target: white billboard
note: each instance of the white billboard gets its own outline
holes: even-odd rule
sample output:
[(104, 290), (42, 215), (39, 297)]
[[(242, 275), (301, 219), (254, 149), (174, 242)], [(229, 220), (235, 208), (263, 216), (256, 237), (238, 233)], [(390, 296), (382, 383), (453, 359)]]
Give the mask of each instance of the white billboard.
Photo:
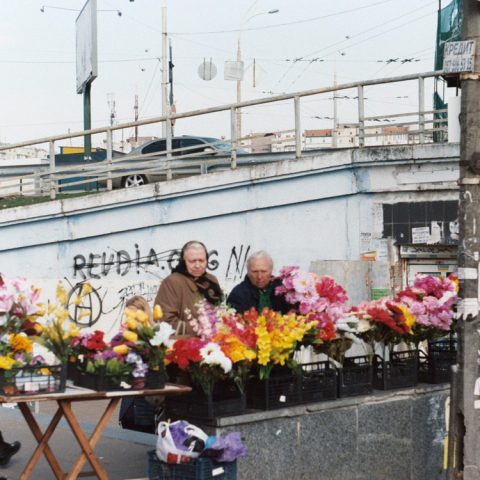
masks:
[(79, 94), (84, 92), (85, 86), (92, 82), (98, 76), (97, 45), (97, 0), (87, 0), (76, 20), (76, 89)]

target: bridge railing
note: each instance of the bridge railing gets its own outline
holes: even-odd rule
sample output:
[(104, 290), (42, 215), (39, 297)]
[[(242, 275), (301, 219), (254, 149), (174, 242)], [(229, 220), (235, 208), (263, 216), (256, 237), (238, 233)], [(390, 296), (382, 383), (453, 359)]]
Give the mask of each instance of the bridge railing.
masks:
[[(36, 167), (29, 173), (21, 175), (8, 173), (4, 168), (0, 188), (0, 196), (16, 193), (39, 195), (48, 194), (53, 200), (59, 192), (83, 186), (87, 189), (98, 188), (109, 190), (122, 184), (122, 179), (132, 175), (151, 176), (167, 180), (174, 177), (207, 173), (213, 169), (231, 168), (287, 158), (301, 158), (302, 152), (316, 148), (364, 147), (371, 145), (432, 142), (436, 131), (446, 136), (447, 126), (446, 110), (427, 110), (425, 106), (425, 80), (439, 78), (443, 71), (430, 72), (342, 84), (269, 97), (145, 119), (138, 121), (47, 137), (0, 147), (0, 152), (16, 148), (37, 145), (48, 145), (49, 157), (45, 163)], [(333, 94), (334, 99), (338, 91), (356, 91), (358, 121), (343, 125), (346, 136), (340, 127), (333, 129), (330, 140), (320, 144), (308, 143), (308, 136), (302, 132), (302, 100), (312, 96)], [(204, 145), (215, 149), (218, 143), (230, 143), (229, 150), (222, 154), (209, 155), (203, 152), (193, 152), (198, 146), (172, 149), (172, 127), (174, 122), (184, 119), (213, 114), (226, 111), (230, 118), (230, 138)], [(293, 128), (271, 133), (269, 141), (260, 148), (254, 142), (255, 135), (240, 136), (238, 126), (239, 113), (246, 108), (291, 101)], [(366, 88), (417, 81), (418, 104), (414, 111), (371, 116), (365, 114), (365, 92)], [(166, 124), (166, 148), (165, 152), (139, 155), (126, 154), (116, 157), (113, 148), (113, 135), (115, 131), (134, 128), (153, 124)], [(87, 136), (100, 135), (105, 136), (106, 160), (60, 167), (55, 165), (55, 150), (58, 142)], [(263, 149), (272, 152), (291, 152), (285, 157), (257, 153)]]

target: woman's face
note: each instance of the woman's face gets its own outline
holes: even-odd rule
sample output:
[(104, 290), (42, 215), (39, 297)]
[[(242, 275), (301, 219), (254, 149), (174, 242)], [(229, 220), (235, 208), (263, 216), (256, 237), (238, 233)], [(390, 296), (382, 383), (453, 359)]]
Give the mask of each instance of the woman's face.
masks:
[(207, 260), (206, 253), (203, 247), (195, 245), (188, 248), (184, 253), (184, 258), (186, 266), (188, 273), (194, 277), (199, 277), (206, 272), (207, 264)]

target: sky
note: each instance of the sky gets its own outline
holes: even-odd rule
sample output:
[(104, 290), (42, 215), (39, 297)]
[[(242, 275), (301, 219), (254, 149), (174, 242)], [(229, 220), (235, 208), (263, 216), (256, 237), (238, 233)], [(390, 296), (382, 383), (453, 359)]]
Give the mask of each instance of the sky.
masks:
[[(246, 100), (333, 85), (335, 73), (337, 83), (341, 83), (433, 71), (438, 0), (224, 0), (167, 0), (168, 33), (172, 43), (174, 70), (174, 93), (177, 113), (236, 102), (236, 82), (224, 80), (224, 61), (235, 60), (239, 36), (247, 74), (242, 84), (242, 98)], [(0, 77), (0, 141), (12, 143), (79, 130), (83, 128), (83, 98), (75, 90), (75, 21), (86, 0), (3, 0), (0, 4), (0, 62), (3, 73)], [(92, 84), (92, 127), (108, 126), (114, 99), (116, 122), (128, 122), (134, 119), (134, 97), (138, 94), (140, 119), (161, 115), (161, 0), (98, 0), (98, 77)], [(366, 90), (366, 115), (377, 115), (417, 109), (416, 82)], [(245, 109), (242, 116), (244, 133), (288, 129), (293, 128), (293, 106), (292, 102)], [(229, 136), (230, 124), (227, 114), (217, 114), (176, 122), (175, 134)], [(331, 127), (333, 103), (329, 94), (302, 101), (302, 127), (311, 129)], [(354, 98), (338, 100), (340, 122), (355, 121), (357, 109)], [(198, 69), (204, 59), (213, 61), (219, 71), (213, 81), (199, 79)], [(159, 125), (140, 127), (139, 135), (162, 135)], [(252, 68), (254, 58), (257, 75), (254, 88)], [(357, 94), (352, 90), (341, 94), (352, 97)], [(125, 131), (124, 136), (132, 135), (133, 131)]]

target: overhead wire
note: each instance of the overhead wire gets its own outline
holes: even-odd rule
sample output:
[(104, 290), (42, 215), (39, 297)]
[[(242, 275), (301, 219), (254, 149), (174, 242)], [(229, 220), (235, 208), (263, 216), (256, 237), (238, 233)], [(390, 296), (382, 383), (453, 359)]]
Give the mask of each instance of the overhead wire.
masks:
[[(327, 50), (333, 47), (341, 45), (347, 42), (347, 43), (352, 39), (360, 36), (366, 33), (382, 27), (387, 24), (391, 23), (398, 20), (398, 19), (409, 15), (417, 11), (426, 7), (426, 5), (423, 5), (400, 16), (396, 16), (390, 19), (353, 35), (352, 34), (348, 40), (344, 39), (340, 41), (337, 41), (319, 50), (317, 50), (301, 56), (297, 58), (301, 60), (309, 60), (305, 57), (310, 57), (311, 55), (315, 55), (325, 50)], [(278, 81), (273, 85), (272, 89), (275, 89), (276, 86), (280, 85), (283, 80), (294, 67), (297, 62), (293, 62), (286, 71)], [(311, 66), (312, 62), (310, 62), (287, 88), (286, 91), (289, 88), (304, 74), (307, 69)], [(343, 48), (347, 49), (357, 44), (353, 44)], [(433, 3), (430, 1), (428, 7)]]
[[(344, 47), (343, 50), (346, 50), (360, 44), (382, 35), (387, 34), (394, 30), (396, 30), (414, 22), (422, 19), (433, 14), (435, 12), (429, 12), (429, 13), (408, 21), (408, 22), (402, 24), (392, 28), (387, 31), (381, 32), (377, 34), (373, 35), (348, 46)], [(289, 90), (299, 79), (305, 72), (311, 64), (310, 62), (306, 67), (289, 85), (285, 90)], [(331, 54), (336, 52), (333, 51), (326, 54), (325, 55)], [(383, 25), (384, 25), (390, 22), (384, 22)], [(400, 16), (396, 19), (401, 18)], [(314, 53), (318, 53), (318, 51)]]

